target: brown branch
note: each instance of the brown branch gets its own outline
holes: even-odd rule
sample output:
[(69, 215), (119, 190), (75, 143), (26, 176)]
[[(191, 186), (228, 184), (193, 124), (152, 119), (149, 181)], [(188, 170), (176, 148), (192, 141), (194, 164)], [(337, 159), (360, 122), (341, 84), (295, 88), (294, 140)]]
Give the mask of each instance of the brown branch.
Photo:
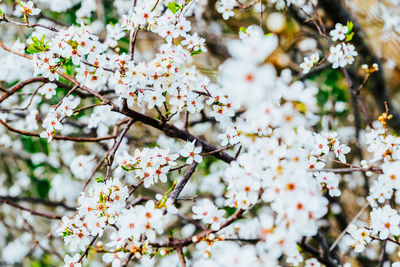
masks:
[(28, 109), (32, 103), (33, 99), (37, 93), (40, 89), (42, 86), (43, 88), (44, 83), (43, 83), (39, 86), (38, 86), (36, 90), (35, 90), (30, 98), (30, 100), (28, 104), (23, 108), (15, 108), (12, 110), (19, 110), (23, 111)]
[(186, 267), (186, 262), (183, 254), (182, 247), (177, 247), (177, 250), (176, 248), (178, 256), (181, 263), (181, 265), (182, 267)]
[[(21, 89), (25, 86), (32, 83), (39, 82), (43, 82), (47, 79), (43, 77), (34, 77), (18, 83), (9, 89), (4, 93), (0, 96), (0, 103), (1, 103), (17, 91)], [(2, 43), (0, 39), (0, 44)]]
[(179, 195), (184, 188), (188, 181), (195, 171), (196, 167), (197, 167), (198, 163), (194, 161), (190, 166), (188, 170), (185, 172), (184, 176), (175, 189), (172, 193), (172, 197), (171, 197), (174, 202), (176, 202)]
[(112, 164), (114, 161), (114, 159), (116, 152), (118, 149), (124, 137), (129, 129), (133, 124), (136, 121), (133, 119), (131, 119), (127, 124), (123, 131), (120, 134), (118, 138), (114, 144), (110, 152), (110, 156), (107, 160), (107, 171), (105, 179), (106, 180), (110, 177), (111, 173), (111, 168)]
[[(115, 138), (116, 136), (114, 135), (102, 137), (81, 137), (61, 136), (55, 135), (52, 139), (61, 140), (71, 141), (78, 142), (95, 142), (107, 140)], [(4, 126), (9, 130), (16, 133), (27, 136), (40, 137), (40, 134), (38, 133), (21, 130), (14, 128), (2, 120), (0, 118), (0, 123)]]
[(191, 244), (195, 241), (198, 240), (198, 241), (206, 237), (210, 234), (212, 233), (216, 233), (222, 229), (228, 226), (238, 219), (245, 211), (244, 209), (237, 209), (234, 214), (227, 218), (226, 223), (222, 224), (219, 230), (213, 230), (211, 229), (205, 230), (199, 233), (184, 239), (175, 239), (162, 242), (158, 242), (150, 243), (150, 245), (157, 248), (164, 247), (174, 247), (174, 248), (187, 246)]
[(206, 227), (201, 224), (195, 220), (191, 218), (185, 216), (185, 215), (178, 213), (177, 212), (177, 217), (185, 221), (194, 225), (200, 229), (202, 230), (206, 230)]
[[(184, 131), (179, 129), (175, 126), (171, 124), (167, 123), (163, 123), (153, 118), (148, 116), (125, 107), (126, 108), (120, 108), (114, 104), (112, 110), (118, 112), (145, 124), (164, 132), (164, 134), (172, 138), (176, 138), (187, 141), (192, 141), (196, 140), (196, 145), (203, 147), (203, 151), (208, 152), (217, 150), (218, 148), (210, 144), (202, 139)], [(235, 160), (235, 158), (224, 152), (214, 154), (215, 157), (220, 159), (227, 163), (229, 163)]]
[(14, 202), (26, 202), (38, 204), (55, 207), (62, 207), (66, 209), (71, 211), (75, 211), (76, 209), (75, 207), (71, 207), (62, 202), (56, 201), (52, 201), (45, 199), (30, 197), (20, 197), (4, 196), (0, 196), (0, 199), (6, 200)]
[(97, 234), (92, 240), (84, 252), (78, 260), (77, 263), (80, 263), (83, 259), (86, 255), (87, 256), (91, 246), (93, 246), (94, 242), (95, 242), (99, 235)]
[(253, 6), (257, 3), (261, 1), (259, 0), (255, 0), (245, 5), (244, 5), (238, 0), (236, 0), (237, 5), (238, 3), (238, 8), (243, 9), (247, 9)]
[(131, 33), (130, 44), (130, 60), (133, 61), (134, 59), (135, 41), (136, 43), (137, 36), (140, 29), (140, 28), (138, 25), (134, 32)]
[(60, 220), (62, 217), (63, 216), (49, 214), (36, 211), (30, 209), (19, 205), (7, 199), (0, 197), (0, 202), (11, 206), (16, 208), (22, 210), (26, 211), (33, 215), (42, 217), (50, 219)]
[(32, 24), (28, 23), (22, 23), (10, 20), (6, 17), (4, 16), (0, 19), (0, 23), (2, 21), (13, 24), (19, 26), (27, 27), (30, 28), (39, 27), (44, 28), (51, 31), (55, 32), (59, 32), (59, 30), (57, 28), (41, 24), (37, 23)]
[(132, 186), (131, 190), (130, 190), (128, 195), (130, 196), (144, 183), (144, 179), (142, 180), (137, 183), (137, 184)]

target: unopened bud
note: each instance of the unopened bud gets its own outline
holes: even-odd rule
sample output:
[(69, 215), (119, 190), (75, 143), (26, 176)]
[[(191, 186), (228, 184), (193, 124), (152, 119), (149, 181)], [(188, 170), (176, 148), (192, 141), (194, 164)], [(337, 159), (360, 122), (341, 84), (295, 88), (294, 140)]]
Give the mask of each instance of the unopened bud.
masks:
[(103, 250), (103, 242), (102, 241), (98, 241), (96, 244), (97, 249), (101, 251)]
[(199, 241), (199, 238), (197, 236), (193, 236), (192, 238), (192, 242), (195, 243)]
[(211, 235), (210, 233), (208, 237), (209, 239), (210, 240), (214, 240), (215, 238), (215, 234), (211, 233)]

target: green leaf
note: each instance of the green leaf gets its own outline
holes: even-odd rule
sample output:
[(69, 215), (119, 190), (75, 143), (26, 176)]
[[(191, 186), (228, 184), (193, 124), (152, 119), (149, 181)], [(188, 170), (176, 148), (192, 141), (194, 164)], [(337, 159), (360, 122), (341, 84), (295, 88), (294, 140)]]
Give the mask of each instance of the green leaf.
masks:
[(177, 11), (181, 9), (181, 7), (175, 2), (169, 2), (168, 5), (168, 9), (174, 14), (176, 14)]
[(28, 136), (21, 136), (21, 140), (25, 150), (28, 152), (33, 154), (34, 153), (39, 152), (37, 147), (32, 137)]
[(121, 164), (121, 168), (124, 170), (129, 172), (130, 170), (130, 169), (122, 165)]
[(29, 53), (34, 54), (34, 53), (45, 52), (49, 47), (45, 42), (45, 35), (43, 35), (40, 39), (34, 36), (31, 37), (31, 39), (33, 43), (29, 45), (29, 46), (26, 51)]
[(104, 183), (105, 179), (104, 181), (104, 177), (99, 177), (95, 178), (96, 182), (99, 183)]
[(247, 33), (247, 29), (245, 27), (241, 26), (239, 30), (240, 31), (246, 34)]
[(201, 54), (202, 52), (202, 50), (200, 49), (196, 51), (193, 50), (191, 53), (191, 56), (198, 54)]
[(351, 33), (353, 29), (353, 25), (354, 27), (353, 22), (349, 21), (347, 21), (347, 25), (346, 25), (348, 29), (348, 33)]
[(41, 198), (46, 198), (48, 197), (48, 193), (50, 189), (51, 186), (49, 181), (47, 180), (39, 180), (36, 184), (36, 190), (38, 194)]
[(170, 229), (172, 230), (169, 230), (169, 237), (173, 237), (174, 233), (174, 230)]
[(66, 229), (66, 230), (62, 232), (62, 236), (64, 239), (67, 235), (68, 236), (72, 234), (70, 230)]
[(352, 40), (354, 35), (354, 32), (350, 32), (352, 33), (346, 34), (346, 40), (344, 41), (348, 42)]

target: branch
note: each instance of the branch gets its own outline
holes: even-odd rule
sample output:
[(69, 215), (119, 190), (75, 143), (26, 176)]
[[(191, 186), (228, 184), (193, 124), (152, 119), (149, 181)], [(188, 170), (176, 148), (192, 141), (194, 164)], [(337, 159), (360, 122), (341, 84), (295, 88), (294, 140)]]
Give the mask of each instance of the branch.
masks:
[[(212, 145), (200, 138), (188, 133), (184, 130), (180, 130), (175, 126), (171, 124), (167, 123), (163, 123), (153, 118), (143, 114), (135, 111), (128, 108), (121, 109), (116, 105), (114, 103), (112, 111), (118, 112), (132, 118), (136, 120), (159, 130), (169, 137), (173, 138), (177, 138), (186, 141), (191, 141), (196, 140), (196, 145), (203, 146), (203, 151), (208, 152), (215, 151), (219, 149), (213, 145)], [(215, 157), (220, 159), (227, 163), (235, 161), (235, 158), (224, 152), (214, 154)]]
[[(59, 136), (57, 135), (53, 137), (53, 139), (60, 140), (72, 141), (77, 142), (95, 142), (107, 140), (115, 138), (116, 136), (114, 135), (102, 137), (79, 137), (63, 136)], [(29, 136), (40, 137), (40, 134), (38, 133), (21, 130), (14, 128), (2, 120), (0, 118), (0, 124), (1, 124), (11, 131), (22, 135)]]
[(209, 234), (218, 232), (219, 231), (228, 226), (238, 219), (245, 211), (244, 209), (239, 209), (233, 214), (227, 218), (226, 222), (222, 225), (221, 225), (220, 229), (216, 231), (216, 230), (209, 229), (201, 232), (197, 234), (184, 239), (176, 239), (162, 242), (158, 242), (150, 243), (150, 245), (157, 248), (164, 247), (173, 247), (175, 248), (180, 247), (187, 246), (193, 243), (197, 240), (201, 240), (203, 238), (207, 237)]
[(60, 220), (62, 217), (63, 216), (49, 214), (35, 211), (25, 207), (19, 205), (15, 203), (1, 197), (0, 198), (0, 202), (6, 204), (7, 204), (18, 209), (26, 211), (33, 215), (42, 217), (50, 219)]
[(52, 201), (45, 199), (30, 197), (20, 197), (4, 196), (0, 196), (0, 199), (2, 199), (6, 201), (19, 202), (27, 202), (45, 205), (48, 206), (58, 207), (62, 207), (66, 209), (71, 211), (75, 211), (76, 209), (75, 207), (71, 207), (62, 202), (54, 201)]
[(174, 202), (176, 202), (179, 195), (184, 188), (184, 187), (187, 183), (192, 175), (195, 171), (196, 167), (197, 167), (198, 163), (194, 161), (190, 166), (188, 170), (185, 172), (184, 176), (173, 192), (171, 197)]
[(124, 137), (129, 129), (135, 121), (134, 119), (131, 119), (127, 124), (123, 131), (120, 134), (118, 138), (114, 144), (110, 152), (110, 156), (107, 161), (107, 173), (105, 179), (106, 180), (110, 177), (111, 173), (111, 168), (112, 164), (114, 161), (114, 159), (116, 152), (118, 149)]

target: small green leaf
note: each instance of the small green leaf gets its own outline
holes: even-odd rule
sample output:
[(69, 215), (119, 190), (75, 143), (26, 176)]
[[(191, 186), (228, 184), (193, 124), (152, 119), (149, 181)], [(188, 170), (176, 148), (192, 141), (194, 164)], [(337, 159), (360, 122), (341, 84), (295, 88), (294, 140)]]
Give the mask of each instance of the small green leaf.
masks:
[(105, 179), (104, 181), (104, 177), (99, 177), (95, 178), (96, 182), (99, 183), (104, 183)]
[(68, 236), (72, 234), (70, 230), (66, 229), (66, 230), (62, 232), (62, 236), (64, 239), (67, 235)]
[(193, 50), (191, 53), (191, 56), (198, 54), (201, 54), (202, 52), (202, 50), (200, 49), (196, 51)]
[(169, 237), (173, 237), (174, 233), (174, 230), (170, 229), (172, 230), (169, 230)]
[(344, 41), (348, 42), (352, 40), (354, 35), (354, 32), (350, 32), (352, 33), (346, 34), (346, 40)]
[(168, 5), (168, 9), (174, 14), (176, 14), (177, 11), (181, 9), (181, 7), (175, 2), (169, 2)]
[(32, 54), (38, 53), (41, 52), (32, 46), (31, 46), (27, 48), (26, 51), (27, 53)]
[(45, 35), (43, 35), (40, 39), (34, 36), (31, 37), (31, 39), (33, 43), (29, 45), (29, 46), (26, 51), (31, 54), (36, 53), (48, 51), (46, 50), (50, 48), (45, 42)]
[(351, 33), (353, 29), (353, 25), (354, 27), (353, 22), (349, 21), (347, 21), (347, 25), (346, 25), (348, 29), (348, 33)]
[(124, 170), (129, 172), (130, 170), (130, 169), (122, 165), (121, 164), (121, 168)]
[(239, 30), (240, 31), (246, 34), (247, 33), (247, 29), (245, 27), (241, 26)]

